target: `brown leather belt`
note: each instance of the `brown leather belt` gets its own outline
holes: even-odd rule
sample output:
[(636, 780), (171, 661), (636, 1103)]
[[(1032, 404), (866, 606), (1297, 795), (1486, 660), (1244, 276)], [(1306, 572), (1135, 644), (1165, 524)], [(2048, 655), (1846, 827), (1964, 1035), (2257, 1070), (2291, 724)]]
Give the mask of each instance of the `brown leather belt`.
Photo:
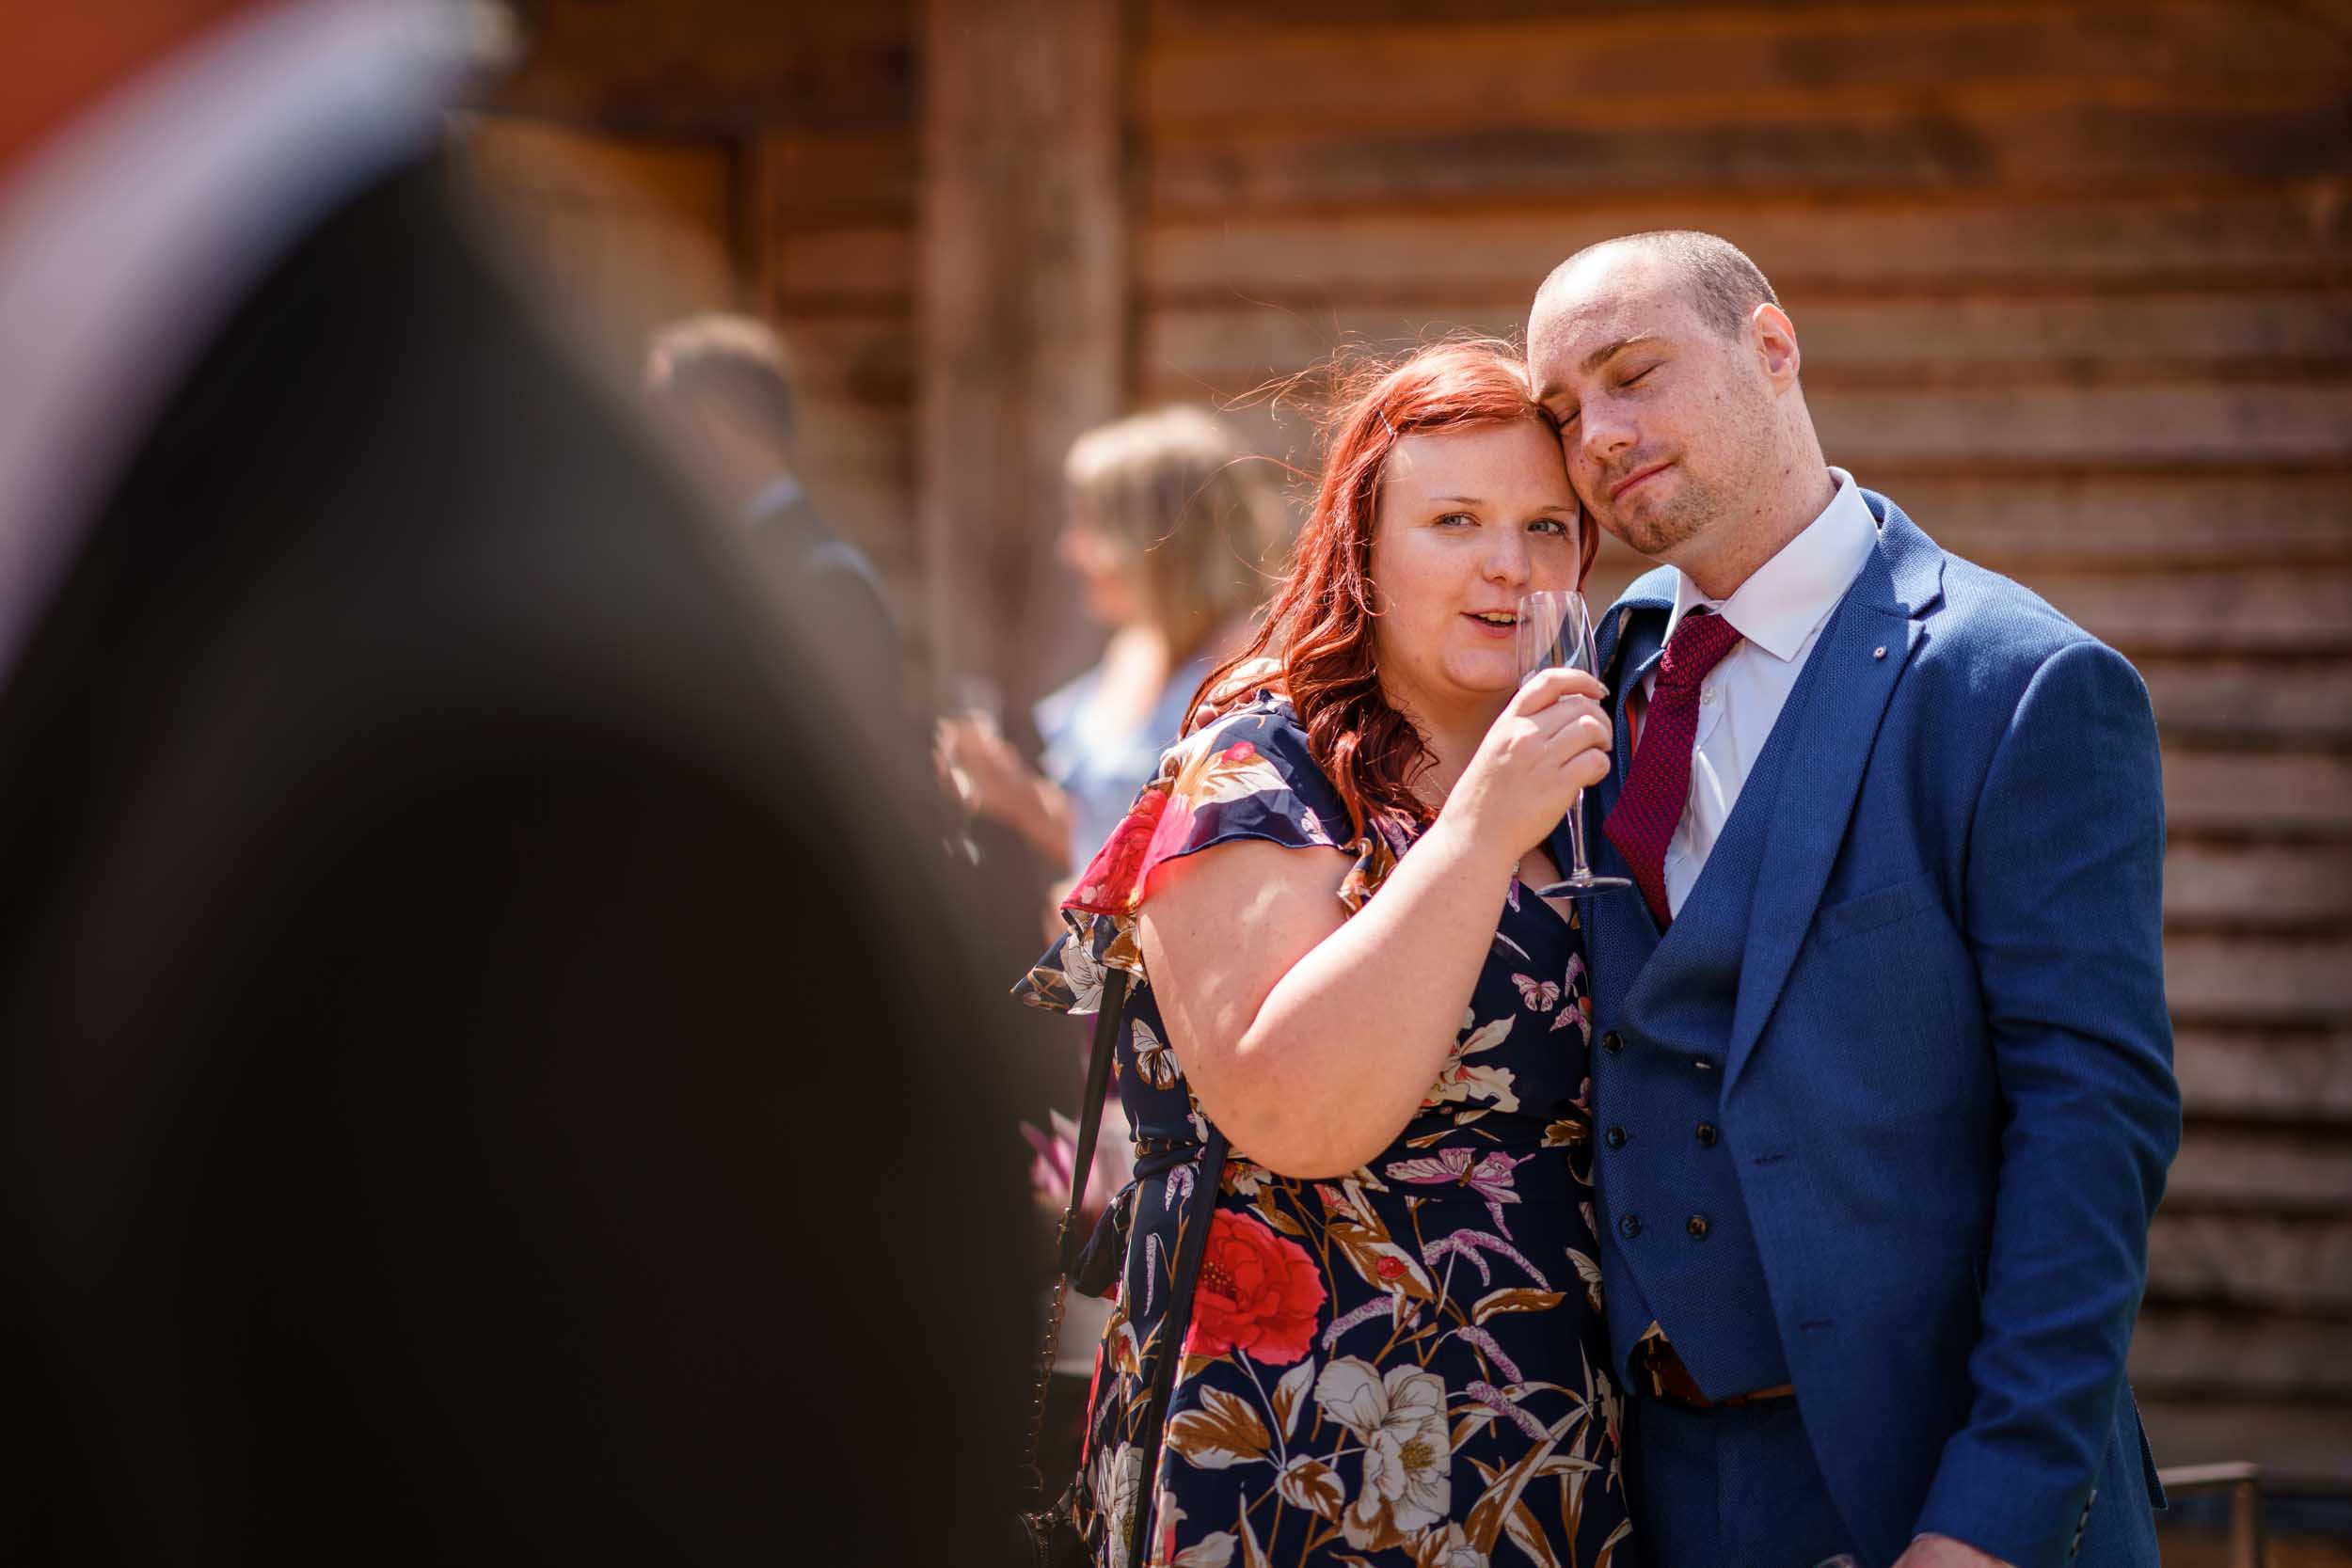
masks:
[(1646, 1392), (1663, 1402), (1692, 1410), (1726, 1409), (1792, 1401), (1795, 1396), (1794, 1385), (1783, 1385), (1711, 1400), (1706, 1397), (1672, 1345), (1663, 1339), (1650, 1338), (1637, 1346), (1632, 1360), (1637, 1378), (1646, 1383)]

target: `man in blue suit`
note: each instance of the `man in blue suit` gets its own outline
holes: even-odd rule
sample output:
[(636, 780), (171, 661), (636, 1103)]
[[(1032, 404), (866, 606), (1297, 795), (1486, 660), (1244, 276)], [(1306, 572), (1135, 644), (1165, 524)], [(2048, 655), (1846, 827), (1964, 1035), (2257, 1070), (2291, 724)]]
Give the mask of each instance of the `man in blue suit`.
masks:
[(2123, 1370), (2145, 1275), (2146, 1235), (2181, 1129), (2160, 962), (2162, 805), (2156, 733), (2144, 688), (2128, 663), (2018, 585), (1944, 552), (1890, 500), (1826, 464), (1800, 387), (1797, 333), (1755, 264), (1715, 236), (1667, 232), (1612, 241), (1574, 256), (1547, 280), (1529, 321), (1531, 368), (1591, 518), (1663, 566), (1638, 580), (1602, 621), (1600, 654), (1620, 737), (1613, 775), (1586, 799), (1594, 868), (1638, 884), (1584, 904), (1594, 980), (1598, 1194), (1613, 1361), (1634, 1392), (1630, 1461), (1643, 1561), (1651, 1568), (1804, 1568), (1842, 1551), (1872, 1568), (2155, 1564), (2152, 1508), (2162, 1501)]

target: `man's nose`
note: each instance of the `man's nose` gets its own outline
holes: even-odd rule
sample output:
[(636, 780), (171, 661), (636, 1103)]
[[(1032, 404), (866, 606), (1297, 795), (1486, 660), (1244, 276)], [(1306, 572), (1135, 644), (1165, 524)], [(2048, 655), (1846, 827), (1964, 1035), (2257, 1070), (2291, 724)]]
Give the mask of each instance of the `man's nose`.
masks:
[(1585, 408), (1580, 424), (1579, 438), (1584, 456), (1603, 463), (1635, 445), (1637, 434), (1630, 420), (1613, 408), (1605, 406)]

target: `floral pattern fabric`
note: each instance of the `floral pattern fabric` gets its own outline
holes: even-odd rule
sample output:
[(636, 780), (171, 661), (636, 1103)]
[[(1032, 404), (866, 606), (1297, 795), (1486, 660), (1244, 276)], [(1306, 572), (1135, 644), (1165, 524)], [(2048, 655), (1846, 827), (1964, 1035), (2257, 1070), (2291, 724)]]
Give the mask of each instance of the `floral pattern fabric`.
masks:
[(1343, 843), (1348, 816), (1285, 701), (1265, 694), (1175, 747), (1064, 907), (1070, 929), (1016, 990), (1035, 1006), (1093, 1012), (1110, 969), (1131, 975), (1113, 1075), (1137, 1145), (1136, 1180), (1114, 1201), (1089, 1253), (1117, 1268), (1117, 1301), (1098, 1352), (1089, 1408), (1082, 1522), (1104, 1568), (1485, 1568), (1488, 1564), (1633, 1568), (1618, 1449), (1621, 1399), (1608, 1373), (1591, 1196), (1590, 1021), (1580, 934), (1549, 906), (1514, 884), (1453, 1048), (1415, 1117), (1383, 1155), (1342, 1179), (1304, 1182), (1277, 1176), (1235, 1149), (1217, 1177), (1204, 1260), (1155, 1467), (1153, 1536), (1139, 1565), (1128, 1559), (1129, 1524), (1144, 1497), (1148, 1390), (1162, 1357), (1183, 1220), (1208, 1130), (1166, 1033), (1134, 940), (1134, 920), (1154, 865), (1244, 837), (1353, 857), (1340, 895), (1351, 912), (1375, 894), (1413, 836), (1391, 823)]

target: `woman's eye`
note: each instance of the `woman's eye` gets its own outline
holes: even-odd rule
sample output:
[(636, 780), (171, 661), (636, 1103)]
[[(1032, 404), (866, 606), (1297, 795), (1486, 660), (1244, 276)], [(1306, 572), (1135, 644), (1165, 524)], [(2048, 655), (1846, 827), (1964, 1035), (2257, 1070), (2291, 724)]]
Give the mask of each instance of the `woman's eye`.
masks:
[(1476, 520), (1470, 515), (1457, 512), (1440, 515), (1436, 521), (1438, 527), (1461, 526), (1474, 526)]
[(1564, 536), (1569, 532), (1568, 525), (1560, 518), (1540, 518), (1534, 520), (1533, 527), (1536, 531)]

